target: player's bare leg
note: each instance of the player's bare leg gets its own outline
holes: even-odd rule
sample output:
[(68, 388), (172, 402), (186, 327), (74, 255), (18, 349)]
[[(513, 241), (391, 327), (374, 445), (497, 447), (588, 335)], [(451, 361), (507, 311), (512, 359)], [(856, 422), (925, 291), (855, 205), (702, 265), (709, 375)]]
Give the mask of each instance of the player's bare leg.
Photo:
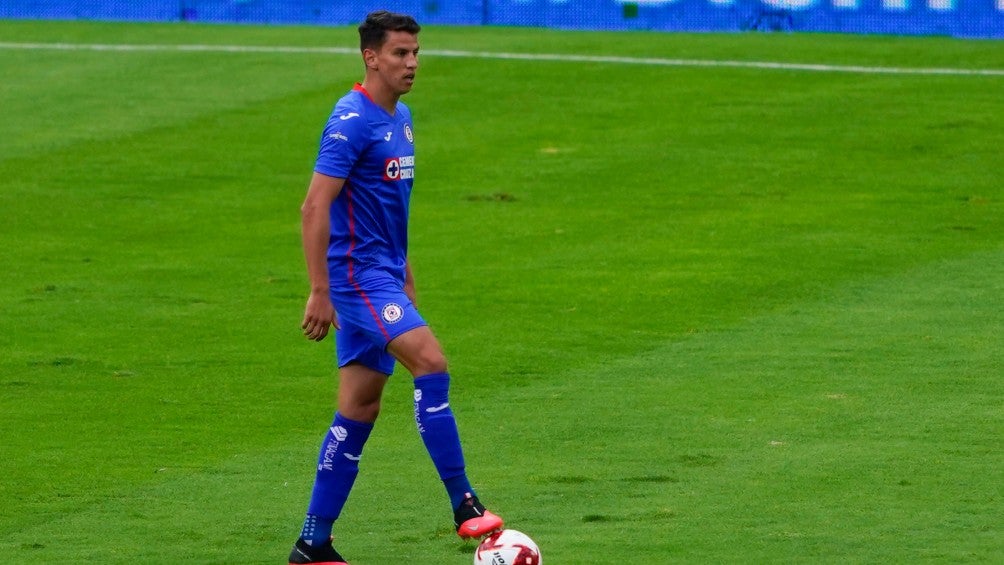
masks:
[(431, 374), (447, 372), (447, 360), (437, 339), (428, 326), (420, 326), (397, 337), (388, 344), (388, 351), (416, 378)]
[(337, 405), (339, 413), (350, 419), (361, 422), (374, 423), (379, 415), (382, 395), (385, 386), (388, 380), (388, 376), (360, 364), (351, 364), (339, 369), (339, 379)]
[(358, 364), (351, 364), (339, 369), (338, 409), (320, 451), (314, 489), (302, 532), (289, 557), (290, 565), (311, 564), (338, 565), (346, 563), (332, 545), (331, 533), (334, 522), (338, 517), (358, 474), (358, 462), (361, 457), (362, 449), (379, 414), (381, 397), (388, 379), (387, 375)]
[(464, 458), (455, 419), (449, 403), (449, 377), (446, 358), (438, 341), (428, 326), (422, 326), (402, 334), (390, 342), (387, 350), (414, 375), (415, 393), (415, 417), (418, 430), (450, 497), (457, 533), (462, 537), (480, 537), (503, 527), (502, 519), (485, 509), (476, 496), (466, 474)]

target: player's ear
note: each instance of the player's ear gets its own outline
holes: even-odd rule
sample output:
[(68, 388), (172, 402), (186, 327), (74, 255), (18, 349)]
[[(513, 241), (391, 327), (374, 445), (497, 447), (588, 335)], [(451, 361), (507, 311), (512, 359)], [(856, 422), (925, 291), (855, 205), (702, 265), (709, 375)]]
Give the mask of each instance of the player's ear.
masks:
[(368, 69), (377, 70), (378, 63), (378, 55), (377, 51), (369, 48), (363, 50), (362, 56), (363, 54), (364, 63)]

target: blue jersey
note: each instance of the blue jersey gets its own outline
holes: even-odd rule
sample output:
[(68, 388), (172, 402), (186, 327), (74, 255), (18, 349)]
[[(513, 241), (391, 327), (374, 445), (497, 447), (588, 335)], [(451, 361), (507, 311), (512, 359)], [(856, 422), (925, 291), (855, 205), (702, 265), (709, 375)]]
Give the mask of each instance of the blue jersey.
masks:
[(409, 208), (414, 172), (414, 148), (410, 109), (399, 101), (393, 117), (371, 99), (358, 83), (354, 89), (338, 101), (324, 129), (314, 170), (327, 176), (347, 179), (330, 210), (331, 232), (328, 254), (328, 265), (332, 289), (351, 289), (368, 279), (390, 276), (403, 285), (405, 277)]

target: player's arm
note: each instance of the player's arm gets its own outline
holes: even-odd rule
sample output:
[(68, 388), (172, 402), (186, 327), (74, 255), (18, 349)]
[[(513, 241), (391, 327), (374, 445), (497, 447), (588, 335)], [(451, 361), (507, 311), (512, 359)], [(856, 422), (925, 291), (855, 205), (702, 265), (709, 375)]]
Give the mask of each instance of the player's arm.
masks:
[(317, 341), (322, 340), (328, 333), (331, 326), (338, 327), (337, 317), (330, 295), (330, 284), (327, 263), (327, 250), (330, 237), (330, 207), (344, 185), (345, 179), (331, 177), (315, 172), (312, 177), (301, 211), (302, 221), (302, 239), (310, 285), (310, 291), (301, 328), (307, 338)]
[(406, 295), (411, 301), (417, 308), (417, 296), (415, 287), (415, 283), (411, 267), (410, 266), (410, 262), (406, 260), (405, 269), (405, 278), (403, 290)]

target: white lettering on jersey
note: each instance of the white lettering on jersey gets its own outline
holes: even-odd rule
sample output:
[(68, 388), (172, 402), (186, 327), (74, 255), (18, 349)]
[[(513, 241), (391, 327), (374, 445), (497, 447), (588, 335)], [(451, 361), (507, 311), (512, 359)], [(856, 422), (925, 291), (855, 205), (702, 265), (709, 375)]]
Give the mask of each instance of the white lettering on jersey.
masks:
[(405, 180), (414, 178), (414, 155), (387, 159), (385, 162), (385, 172), (383, 181)]

